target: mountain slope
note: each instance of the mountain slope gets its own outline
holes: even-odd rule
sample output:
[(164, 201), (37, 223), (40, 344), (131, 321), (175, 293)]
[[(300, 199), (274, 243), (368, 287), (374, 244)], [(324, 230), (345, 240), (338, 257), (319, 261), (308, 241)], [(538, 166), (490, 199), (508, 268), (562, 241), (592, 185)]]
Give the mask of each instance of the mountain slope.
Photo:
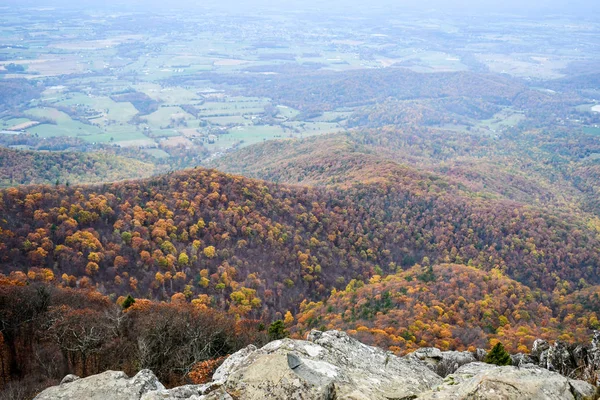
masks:
[(149, 177), (156, 171), (154, 165), (133, 159), (119, 156), (105, 152), (84, 153), (72, 152), (43, 152), (14, 150), (0, 147), (0, 187), (6, 187), (21, 184), (53, 184), (57, 181), (62, 184), (68, 183), (94, 183), (116, 181), (125, 179)]
[(358, 129), (345, 134), (337, 134), (298, 140), (276, 141), (248, 147), (213, 161), (209, 165), (225, 171), (283, 183), (314, 185), (347, 185), (382, 178), (393, 170), (407, 165), (419, 170), (430, 172), (482, 196), (515, 201), (526, 204), (599, 215), (597, 175), (599, 159), (589, 156), (600, 152), (600, 138), (592, 135), (573, 136), (569, 130), (544, 131), (532, 129), (522, 133), (515, 129), (498, 138), (429, 128), (394, 127), (389, 126), (379, 129)]
[(480, 198), (438, 177), (404, 168), (392, 173), (387, 181), (330, 189), (278, 185), (202, 169), (179, 172), (145, 180), (86, 187), (34, 187), (13, 188), (0, 192), (0, 266), (5, 273), (24, 270), (35, 280), (57, 280), (68, 286), (99, 286), (104, 293), (126, 294), (163, 299), (181, 291), (189, 300), (195, 298), (242, 315), (277, 315), (295, 307), (304, 299), (324, 299), (332, 288), (344, 288), (351, 279), (369, 280), (373, 275), (386, 275), (411, 266), (427, 257), (434, 262), (470, 263), (483, 270), (501, 269), (511, 278), (540, 290), (572, 292), (582, 283), (600, 284), (600, 243), (595, 228), (574, 215), (543, 212), (517, 203)]
[[(336, 292), (324, 302), (302, 304), (295, 329), (301, 335), (313, 328), (322, 329), (332, 327), (345, 330), (362, 341), (399, 352), (407, 352), (425, 345), (433, 345), (444, 350), (450, 349), (487, 348), (495, 340), (501, 340), (509, 350), (527, 352), (536, 338), (554, 339), (560, 336), (563, 340), (586, 339), (589, 330), (597, 327), (597, 309), (581, 322), (584, 312), (580, 309), (565, 314), (560, 311), (562, 300), (555, 296), (532, 290), (505, 276), (497, 269), (487, 272), (463, 265), (436, 265), (431, 267), (418, 265), (405, 271), (385, 277), (374, 276), (368, 284), (353, 281), (344, 290)], [(567, 300), (565, 304), (577, 304)]]

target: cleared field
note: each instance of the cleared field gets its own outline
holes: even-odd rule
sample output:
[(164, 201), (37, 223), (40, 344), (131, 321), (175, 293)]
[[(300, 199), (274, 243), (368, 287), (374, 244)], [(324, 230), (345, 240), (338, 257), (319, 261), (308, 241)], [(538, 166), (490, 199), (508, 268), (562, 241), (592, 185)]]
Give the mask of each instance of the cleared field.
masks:
[(133, 85), (136, 90), (146, 94), (153, 99), (162, 102), (166, 105), (192, 104), (198, 101), (200, 96), (193, 91), (179, 87), (172, 87), (162, 88), (160, 85), (151, 83), (142, 83), (144, 84)]
[(35, 126), (41, 124), (37, 121), (27, 121), (29, 122), (24, 122), (19, 124), (8, 127), (7, 130), (14, 131), (18, 131), (27, 129)]
[(152, 140), (148, 139), (141, 139), (137, 140), (132, 140), (122, 141), (118, 143), (119, 146), (124, 147), (143, 147), (154, 146), (155, 144), (156, 143)]
[(517, 124), (525, 119), (525, 115), (521, 113), (516, 112), (510, 108), (506, 108), (496, 114), (490, 119), (477, 122), (477, 126), (482, 127), (488, 127), (491, 129), (495, 130), (499, 129), (503, 127), (512, 127), (517, 125)]
[(325, 122), (311, 122), (297, 121), (293, 121), (285, 124), (285, 126), (298, 130), (301, 135), (308, 136), (329, 133), (338, 132), (344, 129), (337, 123)]
[(71, 93), (58, 99), (55, 104), (64, 106), (83, 105), (87, 106), (103, 114), (103, 117), (94, 120), (95, 124), (105, 125), (112, 121), (123, 123), (129, 122), (138, 112), (132, 104), (128, 102), (121, 102), (117, 103), (108, 97), (86, 95), (82, 93)]
[(575, 107), (575, 109), (579, 111), (588, 112), (592, 111), (593, 112), (600, 112), (600, 107), (599, 105), (597, 110), (594, 110), (595, 105), (593, 104), (582, 104)]
[(600, 135), (600, 127), (584, 127), (583, 129), (584, 133), (592, 135)]
[(67, 114), (52, 108), (36, 108), (27, 110), (27, 113), (34, 117), (42, 117), (49, 118), (56, 121), (56, 125), (52, 124), (43, 124), (30, 128), (28, 131), (41, 137), (66, 136), (80, 137), (85, 140), (96, 141), (93, 136), (102, 133), (101, 129), (95, 126), (81, 123), (70, 118)]
[(330, 112), (325, 112), (319, 117), (311, 119), (311, 121), (316, 122), (336, 122), (344, 120), (348, 118), (353, 113), (351, 112), (345, 112), (334, 111)]
[(297, 110), (287, 106), (281, 105), (276, 106), (279, 110), (279, 115), (288, 118), (294, 118), (301, 113)]
[(215, 143), (211, 144), (204, 144), (208, 149), (215, 151), (230, 148), (237, 144), (241, 146), (246, 146), (252, 144), (261, 142), (266, 140), (284, 137), (287, 135), (281, 127), (277, 126), (250, 126), (246, 127), (238, 127), (230, 129), (228, 134), (218, 135)]
[(149, 136), (151, 136), (155, 138), (163, 138), (170, 137), (179, 136), (182, 134), (176, 129), (161, 129), (157, 130), (152, 130)]
[(514, 76), (527, 77), (535, 77), (545, 79), (555, 79), (564, 76), (560, 71), (566, 67), (570, 60), (566, 57), (540, 57), (534, 54), (523, 54), (519, 53), (513, 54), (505, 54), (485, 53), (483, 54), (475, 54), (479, 61), (487, 65), (492, 72), (501, 73), (506, 73)]
[(143, 149), (142, 151), (156, 158), (169, 158), (170, 156), (168, 153), (161, 149), (153, 148), (151, 149)]
[(85, 63), (78, 56), (68, 54), (66, 55), (60, 55), (46, 54), (41, 56), (42, 58), (31, 60), (11, 60), (2, 63), (6, 64), (13, 63), (27, 65), (27, 72), (37, 75), (31, 75), (32, 78), (37, 78), (45, 76), (53, 76), (65, 74), (82, 73), (89, 69), (89, 65)]
[(37, 134), (40, 138), (49, 137), (64, 136), (79, 137), (84, 140), (91, 142), (98, 142), (97, 137), (96, 137), (100, 132), (98, 128), (83, 124), (76, 121), (70, 121), (68, 122), (64, 121), (57, 125), (45, 124), (39, 125), (28, 130), (31, 134)]
[(30, 122), (30, 120), (26, 118), (9, 118), (11, 119), (4, 120), (0, 120), (0, 122), (2, 129), (6, 129), (13, 126)]
[(173, 136), (161, 141), (162, 146), (168, 147), (172, 147), (183, 146), (187, 148), (192, 148), (193, 144), (190, 140), (183, 136)]
[(102, 49), (115, 46), (122, 43), (131, 42), (141, 39), (144, 36), (140, 35), (123, 35), (100, 40), (76, 41), (52, 43), (47, 46), (51, 48), (56, 48), (68, 50), (93, 50)]
[(140, 140), (145, 140), (153, 142), (153, 140), (144, 135), (143, 131), (134, 129), (136, 128), (127, 125), (121, 126), (115, 125), (111, 126), (101, 133), (97, 134), (93, 137), (85, 140), (101, 143), (106, 143), (113, 142), (118, 143), (123, 141)]
[(50, 118), (56, 121), (56, 125), (52, 124), (44, 124), (28, 129), (28, 131), (41, 137), (66, 136), (78, 137), (88, 142), (95, 143), (102, 143), (143, 140), (146, 144), (155, 142), (145, 136), (141, 129), (128, 125), (123, 124), (119, 125), (115, 124), (104, 127), (100, 127), (95, 125), (88, 125), (72, 119), (66, 114), (53, 108), (37, 108), (26, 111), (33, 116), (45, 117)]
[(157, 111), (144, 117), (148, 122), (149, 125), (156, 128), (162, 127), (166, 127), (170, 125), (174, 126), (174, 121), (182, 118), (186, 120), (188, 119), (191, 120), (195, 118), (183, 110), (179, 107), (160, 107)]
[(241, 116), (222, 116), (218, 117), (209, 117), (203, 118), (213, 124), (223, 126), (241, 124), (241, 125), (249, 123), (248, 119)]

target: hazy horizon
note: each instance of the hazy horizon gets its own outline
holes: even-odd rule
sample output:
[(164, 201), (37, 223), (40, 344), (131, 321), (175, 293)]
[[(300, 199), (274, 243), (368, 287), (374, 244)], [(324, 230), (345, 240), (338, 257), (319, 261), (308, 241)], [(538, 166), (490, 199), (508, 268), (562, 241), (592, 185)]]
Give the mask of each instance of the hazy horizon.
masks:
[(352, 14), (357, 13), (400, 13), (404, 10), (412, 12), (436, 12), (453, 14), (457, 13), (474, 14), (493, 14), (498, 13), (529, 17), (546, 16), (550, 14), (586, 16), (593, 19), (600, 11), (600, 3), (585, 0), (570, 1), (536, 2), (526, 2), (511, 0), (502, 2), (490, 1), (461, 0), (450, 3), (438, 0), (412, 1), (400, 1), (380, 0), (368, 2), (358, 2), (313, 0), (309, 1), (283, 0), (276, 3), (267, 0), (223, 1), (212, 0), (199, 3), (193, 1), (181, 0), (166, 3), (156, 0), (112, 0), (99, 4), (93, 0), (86, 0), (80, 1), (75, 4), (67, 0), (29, 0), (23, 1), (9, 0), (4, 4), (8, 6), (31, 7), (51, 7), (69, 9), (96, 8), (122, 8), (128, 11), (140, 7), (140, 11), (160, 11), (185, 8), (194, 9), (212, 9), (234, 13), (245, 12), (262, 9), (292, 12), (317, 11)]

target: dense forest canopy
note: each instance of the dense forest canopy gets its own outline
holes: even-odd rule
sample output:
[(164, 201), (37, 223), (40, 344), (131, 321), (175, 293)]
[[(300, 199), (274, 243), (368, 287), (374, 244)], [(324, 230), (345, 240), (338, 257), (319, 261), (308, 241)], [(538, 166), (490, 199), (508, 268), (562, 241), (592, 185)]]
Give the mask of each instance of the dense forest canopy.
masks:
[(47, 187), (10, 188), (2, 192), (0, 207), (2, 211), (0, 260), (4, 273), (22, 271), (34, 279), (55, 280), (66, 286), (98, 286), (117, 296), (132, 292), (143, 297), (165, 299), (182, 292), (188, 300), (200, 297), (217, 307), (245, 316), (274, 318), (287, 310), (295, 310), (302, 299), (322, 299), (334, 288), (344, 288), (351, 279), (368, 280), (374, 276), (403, 270), (426, 257), (433, 262), (458, 262), (476, 266), (483, 270), (499, 269), (514, 279), (535, 289), (568, 294), (583, 286), (598, 284), (600, 245), (596, 226), (577, 215), (551, 213), (510, 201), (483, 198), (438, 176), (399, 166), (392, 170), (385, 166), (386, 181), (356, 184), (345, 189), (324, 189), (277, 185), (202, 169), (175, 173), (147, 180), (92, 187)]
[(341, 14), (305, 9), (217, 12), (206, 3), (191, 10), (74, 9), (1, 8), (0, 45), (0, 398), (28, 397), (68, 373), (87, 375), (112, 368), (130, 373), (149, 367), (168, 385), (205, 382), (224, 357), (250, 343), (259, 344), (288, 335), (303, 337), (311, 329), (342, 329), (363, 341), (402, 355), (427, 345), (447, 350), (489, 349), (501, 342), (510, 352), (527, 352), (535, 339), (585, 341), (600, 325), (600, 113), (597, 65), (599, 25), (593, 17), (456, 15), (408, 8), (397, 14), (371, 10), (365, 14), (349, 7)]

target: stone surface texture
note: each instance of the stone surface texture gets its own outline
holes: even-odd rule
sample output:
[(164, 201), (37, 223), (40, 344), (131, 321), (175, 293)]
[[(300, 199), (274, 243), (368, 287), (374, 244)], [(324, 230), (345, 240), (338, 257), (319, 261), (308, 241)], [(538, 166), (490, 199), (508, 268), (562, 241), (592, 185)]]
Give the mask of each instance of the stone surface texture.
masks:
[[(306, 340), (283, 339), (274, 341), (259, 349), (254, 346), (249, 346), (228, 357), (213, 375), (213, 381), (203, 385), (186, 385), (167, 390), (150, 370), (143, 370), (130, 379), (122, 372), (109, 371), (84, 378), (68, 374), (59, 385), (47, 389), (37, 396), (36, 400), (227, 400), (260, 400), (264, 399), (317, 400), (434, 400), (474, 400), (478, 399), (503, 400), (595, 400), (599, 398), (597, 388), (586, 381), (567, 378), (574, 368), (594, 374), (600, 362), (600, 334), (596, 334), (590, 346), (568, 345), (559, 341), (552, 344), (539, 340), (535, 342), (531, 354), (512, 355), (513, 365), (501, 367), (480, 362), (486, 351), (479, 349), (474, 352), (442, 351), (436, 348), (422, 348), (404, 357), (398, 357), (379, 348), (368, 346), (339, 331), (322, 332), (312, 330)], [(597, 375), (590, 375), (588, 381), (593, 382)]]

